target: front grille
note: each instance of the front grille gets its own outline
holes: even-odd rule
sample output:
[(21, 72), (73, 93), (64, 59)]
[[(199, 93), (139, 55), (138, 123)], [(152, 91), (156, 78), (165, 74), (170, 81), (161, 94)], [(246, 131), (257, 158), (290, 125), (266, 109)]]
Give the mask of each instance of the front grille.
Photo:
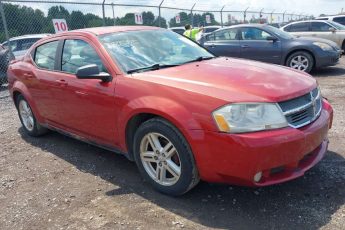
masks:
[(317, 119), (321, 112), (322, 106), (322, 97), (320, 92), (318, 88), (316, 88), (309, 93), (299, 97), (285, 101), (279, 103), (279, 105), (288, 122), (290, 126), (295, 128), (299, 128), (308, 124)]

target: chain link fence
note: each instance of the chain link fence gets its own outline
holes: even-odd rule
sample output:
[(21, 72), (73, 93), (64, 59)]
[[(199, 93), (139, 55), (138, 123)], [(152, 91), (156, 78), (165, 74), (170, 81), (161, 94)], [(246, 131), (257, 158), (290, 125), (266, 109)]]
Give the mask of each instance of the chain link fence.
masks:
[(200, 1), (186, 0), (182, 1), (176, 0), (152, 0), (149, 6), (145, 0), (130, 1), (118, 0), (114, 1), (108, 0), (99, 0), (93, 1), (79, 0), (0, 0), (0, 12), (1, 16), (0, 27), (0, 73), (0, 84), (3, 85), (7, 82), (6, 73), (9, 60), (20, 57), (36, 41), (46, 34), (50, 34), (55, 33), (53, 19), (65, 19), (69, 30), (91, 27), (122, 25), (134, 25), (139, 24), (162, 27), (166, 28), (171, 27), (182, 27), (188, 23), (195, 27), (206, 26), (227, 26), (242, 23), (283, 23), (307, 18), (309, 16), (275, 12), (256, 11), (248, 8), (241, 10), (233, 10), (228, 6), (216, 6), (210, 3), (206, 4)]

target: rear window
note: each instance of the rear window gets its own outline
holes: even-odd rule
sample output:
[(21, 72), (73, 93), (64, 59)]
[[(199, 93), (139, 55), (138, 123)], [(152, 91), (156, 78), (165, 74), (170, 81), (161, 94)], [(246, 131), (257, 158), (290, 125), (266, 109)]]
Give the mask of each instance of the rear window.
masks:
[(53, 70), (55, 69), (55, 57), (59, 41), (54, 41), (52, 42), (46, 43), (42, 45), (37, 47), (35, 52), (35, 56), (34, 60), (37, 66), (44, 69)]
[(301, 22), (303, 23), (298, 23), (290, 25), (289, 32), (302, 32), (309, 31), (309, 22)]
[(332, 20), (336, 22), (337, 22), (343, 25), (345, 25), (345, 17), (337, 17)]

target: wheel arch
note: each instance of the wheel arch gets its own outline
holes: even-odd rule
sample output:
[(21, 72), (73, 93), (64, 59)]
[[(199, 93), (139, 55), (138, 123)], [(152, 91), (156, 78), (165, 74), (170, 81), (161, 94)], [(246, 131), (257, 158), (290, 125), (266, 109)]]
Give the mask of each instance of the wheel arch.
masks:
[(305, 48), (298, 48), (296, 49), (290, 50), (286, 55), (284, 61), (284, 65), (288, 66), (287, 65), (287, 61), (288, 59), (293, 53), (298, 52), (305, 52), (309, 53), (312, 56), (314, 64), (312, 68), (316, 68), (314, 67), (317, 66), (316, 59), (314, 53), (312, 51)]
[[(188, 142), (191, 136), (189, 133), (189, 130), (198, 130), (202, 129), (200, 124), (195, 120), (191, 112), (181, 105), (176, 102), (169, 99), (155, 98), (150, 98), (150, 100), (146, 100), (149, 98), (143, 98), (139, 101), (133, 102), (128, 104), (121, 114), (123, 116), (119, 118), (119, 134), (121, 149), (126, 150), (130, 159), (134, 159), (133, 156), (133, 140), (136, 129), (143, 123), (148, 120), (154, 118), (161, 118), (165, 120), (177, 128)], [(136, 108), (131, 107), (134, 105), (138, 105), (142, 104)], [(156, 102), (153, 105), (152, 101)]]

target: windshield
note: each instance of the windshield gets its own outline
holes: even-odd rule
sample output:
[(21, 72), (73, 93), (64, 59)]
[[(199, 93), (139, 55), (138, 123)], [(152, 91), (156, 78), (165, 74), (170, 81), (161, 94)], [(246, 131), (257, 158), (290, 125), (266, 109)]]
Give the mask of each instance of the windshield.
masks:
[(271, 32), (279, 37), (283, 38), (284, 39), (290, 39), (294, 38), (294, 36), (290, 34), (275, 27), (271, 26), (267, 26), (266, 28)]
[(186, 38), (168, 30), (161, 29), (157, 30), (130, 31), (126, 32), (108, 34), (100, 36), (100, 40), (110, 54), (120, 66), (124, 72), (129, 72), (134, 69), (146, 68), (153, 65), (168, 66), (180, 65), (197, 59), (201, 57), (205, 59), (215, 57), (203, 48)]
[(345, 26), (339, 23), (332, 21), (328, 21), (328, 23), (335, 27), (337, 30), (345, 30)]

